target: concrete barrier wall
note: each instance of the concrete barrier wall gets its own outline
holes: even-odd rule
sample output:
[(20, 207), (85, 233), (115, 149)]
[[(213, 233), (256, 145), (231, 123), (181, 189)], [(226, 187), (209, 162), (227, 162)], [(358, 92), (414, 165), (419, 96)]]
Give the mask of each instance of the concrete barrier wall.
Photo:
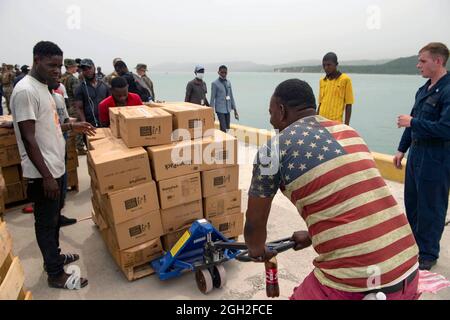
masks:
[[(234, 130), (231, 133), (240, 141), (251, 144), (259, 146), (263, 145), (267, 141), (273, 137), (274, 133), (268, 130), (263, 129), (259, 129), (236, 124), (232, 124), (230, 128)], [(373, 152), (372, 153), (377, 165), (384, 179), (404, 183), (406, 160), (404, 159), (402, 163), (403, 167), (402, 169), (398, 169), (394, 167), (392, 160), (394, 156)], [(216, 120), (216, 128), (219, 128), (219, 124)]]

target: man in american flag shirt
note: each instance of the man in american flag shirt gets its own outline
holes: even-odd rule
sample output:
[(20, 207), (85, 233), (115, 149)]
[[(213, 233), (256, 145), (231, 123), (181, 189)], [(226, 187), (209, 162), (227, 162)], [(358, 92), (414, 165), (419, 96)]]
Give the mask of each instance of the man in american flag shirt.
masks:
[(279, 188), (293, 204), (306, 223), (308, 230), (295, 232), (293, 238), (296, 243), (296, 251), (312, 244), (318, 256), (313, 262), (315, 269), (293, 293), (291, 299), (362, 299), (370, 293), (383, 292), (390, 299), (417, 299), (418, 270), (418, 249), (406, 217), (394, 198), (378, 170), (371, 154), (365, 143), (355, 130), (350, 127), (316, 115), (315, 97), (311, 88), (306, 82), (292, 78), (280, 84), (272, 96), (269, 110), (271, 124), (281, 132), (259, 150), (255, 162), (250, 190), (244, 235), (251, 256), (264, 261), (274, 255), (265, 246), (267, 233), (266, 228), (272, 201)]

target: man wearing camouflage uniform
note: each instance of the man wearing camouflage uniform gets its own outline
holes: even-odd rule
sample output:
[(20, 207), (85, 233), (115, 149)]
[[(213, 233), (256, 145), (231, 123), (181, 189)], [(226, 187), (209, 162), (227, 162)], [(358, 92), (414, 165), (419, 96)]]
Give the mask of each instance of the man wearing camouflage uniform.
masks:
[[(69, 102), (68, 105), (68, 110), (69, 116), (75, 118), (80, 122), (80, 116), (79, 118), (78, 110), (74, 105), (75, 98), (74, 93), (79, 84), (79, 79), (73, 75), (77, 72), (78, 65), (74, 59), (65, 59), (64, 64), (66, 71), (64, 75), (62, 75), (61, 80), (62, 84), (65, 86), (67, 93)], [(84, 146), (84, 143), (82, 135), (76, 135), (76, 145), (78, 153), (81, 155), (86, 153)]]
[[(111, 87), (111, 82), (114, 78), (119, 76), (116, 71), (113, 71), (113, 72), (104, 78), (103, 81), (107, 84), (110, 89)], [(117, 62), (123, 60), (120, 58), (115, 58), (113, 61), (113, 68)]]
[(3, 89), (3, 95), (5, 98), (6, 102), (6, 106), (8, 114), (11, 114), (10, 109), (10, 99), (13, 89), (13, 82), (15, 77), (14, 66), (12, 65), (7, 65), (2, 68), (2, 73), (0, 76), (0, 81), (2, 85)]

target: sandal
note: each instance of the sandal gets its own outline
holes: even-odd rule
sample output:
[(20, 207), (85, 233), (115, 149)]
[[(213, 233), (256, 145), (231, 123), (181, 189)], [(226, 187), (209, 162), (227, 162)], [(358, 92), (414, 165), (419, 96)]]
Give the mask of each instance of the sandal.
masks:
[[(72, 263), (76, 261), (80, 258), (78, 254), (72, 254), (68, 253), (70, 254), (63, 254), (59, 255), (63, 258), (63, 265), (71, 264)], [(45, 264), (45, 262), (43, 267), (45, 272), (47, 269)]]
[(74, 290), (78, 290), (87, 286), (88, 284), (88, 280), (74, 273), (70, 274), (68, 274), (64, 272), (61, 276), (55, 278), (49, 277), (48, 279), (48, 283), (49, 287), (60, 289)]

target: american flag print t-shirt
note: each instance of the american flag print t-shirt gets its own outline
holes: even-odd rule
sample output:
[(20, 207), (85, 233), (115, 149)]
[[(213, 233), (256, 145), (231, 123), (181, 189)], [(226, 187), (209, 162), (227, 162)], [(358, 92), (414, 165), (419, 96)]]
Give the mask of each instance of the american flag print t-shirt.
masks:
[(418, 268), (418, 249), (406, 216), (396, 201), (381, 175), (365, 142), (353, 128), (317, 115), (298, 120), (292, 124), (259, 149), (254, 165), (249, 195), (254, 197), (273, 198), (279, 189), (289, 198), (305, 221), (312, 240), (312, 244), (318, 256), (313, 263), (315, 267), (314, 273), (321, 284), (337, 289), (349, 292), (361, 292), (382, 287), (387, 287), (402, 281)]

